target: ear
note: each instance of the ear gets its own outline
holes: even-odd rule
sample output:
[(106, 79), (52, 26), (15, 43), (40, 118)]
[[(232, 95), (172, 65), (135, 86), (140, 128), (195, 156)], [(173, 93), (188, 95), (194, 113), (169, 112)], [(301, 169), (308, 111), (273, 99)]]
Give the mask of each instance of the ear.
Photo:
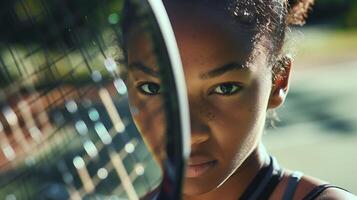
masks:
[(292, 59), (290, 56), (286, 55), (277, 61), (273, 67), (273, 75), (272, 82), (273, 82), (270, 96), (268, 106), (269, 109), (273, 109), (278, 107), (283, 104), (286, 98), (289, 88), (290, 77), (292, 64)]

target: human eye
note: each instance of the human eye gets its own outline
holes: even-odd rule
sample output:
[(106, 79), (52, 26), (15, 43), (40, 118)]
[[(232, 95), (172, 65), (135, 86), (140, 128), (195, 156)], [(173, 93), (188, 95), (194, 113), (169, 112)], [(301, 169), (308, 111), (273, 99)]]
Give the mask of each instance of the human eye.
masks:
[(150, 82), (146, 81), (148, 82), (142, 82), (138, 84), (137, 88), (139, 91), (140, 92), (145, 95), (149, 96), (156, 95), (161, 93), (161, 86), (158, 84), (154, 82)]
[(238, 83), (223, 83), (214, 87), (210, 94), (216, 94), (224, 96), (228, 96), (233, 95), (239, 92), (243, 87)]

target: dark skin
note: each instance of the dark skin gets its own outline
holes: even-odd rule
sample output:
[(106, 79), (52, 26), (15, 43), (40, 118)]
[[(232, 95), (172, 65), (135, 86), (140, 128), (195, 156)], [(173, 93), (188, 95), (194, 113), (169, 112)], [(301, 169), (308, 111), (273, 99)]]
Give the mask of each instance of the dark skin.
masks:
[[(203, 199), (207, 200), (220, 199), (224, 193), (224, 199), (235, 200), (241, 196), (253, 178), (262, 167), (268, 164), (269, 156), (261, 141), (267, 111), (278, 107), (283, 104), (288, 91), (291, 63), (288, 61), (282, 74), (273, 74), (267, 61), (267, 50), (258, 46), (253, 46), (252, 39), (255, 34), (238, 27), (233, 27), (223, 21), (229, 22), (229, 20), (215, 16), (211, 18), (210, 12), (203, 9), (198, 12), (187, 13), (187, 7), (183, 6), (168, 10), (172, 22), (183, 63), (189, 101), (191, 122), (191, 154), (188, 164), (188, 171), (184, 180), (183, 199), (188, 200)], [(152, 49), (145, 35), (134, 34), (136, 30), (132, 30), (128, 48), (128, 60), (130, 66), (128, 80), (129, 98), (133, 107), (139, 108), (139, 113), (134, 115), (134, 120), (144, 138), (160, 163), (163, 158), (162, 153), (162, 140), (165, 125), (159, 88), (160, 84), (160, 79), (154, 75), (157, 69), (154, 57), (150, 56)], [(293, 199), (301, 199), (315, 187), (325, 182), (307, 176), (303, 176)], [(286, 186), (290, 171), (284, 169), (284, 177), (273, 193), (270, 199), (281, 199)], [(190, 167), (201, 162), (213, 162), (203, 174), (190, 173)], [(325, 193), (332, 199), (348, 199), (348, 193), (334, 189), (328, 189)], [(278, 79), (272, 79), (277, 75)]]

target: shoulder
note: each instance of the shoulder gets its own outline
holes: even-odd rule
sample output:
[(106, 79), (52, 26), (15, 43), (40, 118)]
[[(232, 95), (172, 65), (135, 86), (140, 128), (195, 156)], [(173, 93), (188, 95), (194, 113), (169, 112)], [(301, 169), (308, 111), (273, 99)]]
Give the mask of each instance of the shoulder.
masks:
[[(357, 200), (357, 197), (343, 189), (335, 186), (330, 185), (326, 182), (316, 178), (307, 175), (303, 175), (297, 185), (295, 192), (293, 196), (293, 200)], [(290, 171), (284, 171), (283, 177), (271, 199), (281, 199), (284, 193), (287, 188), (288, 183), (291, 173)]]
[(301, 180), (297, 188), (296, 193), (294, 197), (294, 200), (300, 199), (309, 200), (357, 200), (356, 196), (339, 187), (331, 185), (326, 182), (313, 177), (304, 175), (301, 179)]
[(357, 200), (357, 197), (354, 195), (342, 189), (336, 188), (328, 188), (318, 196), (317, 200), (321, 199), (322, 200)]

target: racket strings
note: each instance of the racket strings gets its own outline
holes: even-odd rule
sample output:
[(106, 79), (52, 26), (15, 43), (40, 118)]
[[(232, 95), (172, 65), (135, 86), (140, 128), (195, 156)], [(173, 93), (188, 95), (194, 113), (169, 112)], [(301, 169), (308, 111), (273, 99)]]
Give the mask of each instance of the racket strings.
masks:
[[(136, 149), (142, 146), (142, 141), (136, 138), (124, 137), (129, 119), (123, 118), (117, 110), (117, 104), (123, 96), (122, 92), (114, 91), (113, 80), (119, 79), (117, 72), (109, 71), (103, 65), (103, 61), (111, 57), (106, 52), (111, 44), (94, 30), (87, 31), (84, 35), (82, 30), (71, 27), (69, 30), (73, 46), (68, 45), (62, 38), (56, 38), (56, 42), (53, 41), (57, 31), (65, 29), (65, 24), (58, 24), (51, 16), (51, 12), (46, 3), (41, 0), (42, 13), (33, 13), (25, 0), (19, 2), (29, 20), (34, 24), (44, 17), (48, 18), (50, 26), (53, 30), (54, 34), (45, 35), (41, 29), (34, 31), (40, 35), (43, 41), (36, 44), (23, 40), (16, 44), (1, 45), (0, 66), (7, 83), (2, 85), (2, 90), (5, 95), (1, 95), (2, 115), (1, 121), (4, 128), (1, 132), (0, 137), (5, 138), (1, 144), (2, 154), (6, 146), (13, 146), (17, 145), (24, 149), (22, 153), (14, 149), (12, 157), (7, 152), (8, 166), (0, 166), (1, 170), (10, 170), (19, 166), (33, 166), (38, 168), (42, 165), (56, 165), (70, 194), (73, 199), (81, 198), (96, 191), (98, 186), (113, 172), (118, 173), (120, 183), (112, 190), (116, 193), (130, 195), (132, 200), (138, 197), (132, 184), (143, 175), (147, 166), (145, 163), (150, 162), (150, 156), (146, 155), (144, 160), (139, 160), (135, 154)], [(105, 151), (109, 160), (96, 164), (102, 166), (96, 170), (90, 169), (89, 165), (98, 161), (98, 155)], [(75, 143), (81, 143), (80, 151), (72, 159), (68, 159), (73, 152), (68, 155), (68, 151), (63, 148), (78, 148)], [(30, 177), (29, 171), (19, 169), (20, 173), (13, 177), (13, 181)], [(96, 120), (84, 119), (83, 112), (87, 112), (86, 118), (90, 117), (88, 111), (96, 109), (99, 114), (98, 118), (91, 116)], [(77, 105), (77, 110), (72, 107), (65, 106), (70, 102), (77, 103), (92, 101), (90, 106)], [(131, 169), (126, 169), (120, 162), (128, 160), (132, 159), (135, 164)], [(31, 191), (31, 186), (24, 184), (24, 193), (35, 196), (36, 192)], [(122, 144), (119, 150), (115, 149), (110, 141), (118, 140)], [(72, 85), (77, 82), (81, 74), (88, 78), (78, 85)], [(65, 20), (74, 20), (67, 16), (76, 18), (68, 9)], [(147, 191), (153, 187), (149, 185), (149, 180), (144, 181)], [(59, 156), (59, 161), (54, 161), (53, 155)], [(19, 139), (10, 139), (16, 133)], [(43, 115), (42, 120), (36, 118)], [(47, 125), (51, 125), (47, 129), (43, 127)], [(114, 35), (119, 30), (114, 29)], [(90, 35), (87, 41), (85, 35)], [(96, 104), (101, 104), (102, 109)], [(90, 48), (88, 44), (93, 44)], [(107, 81), (109, 76), (111, 81)], [(60, 158), (62, 154), (65, 158)]]

